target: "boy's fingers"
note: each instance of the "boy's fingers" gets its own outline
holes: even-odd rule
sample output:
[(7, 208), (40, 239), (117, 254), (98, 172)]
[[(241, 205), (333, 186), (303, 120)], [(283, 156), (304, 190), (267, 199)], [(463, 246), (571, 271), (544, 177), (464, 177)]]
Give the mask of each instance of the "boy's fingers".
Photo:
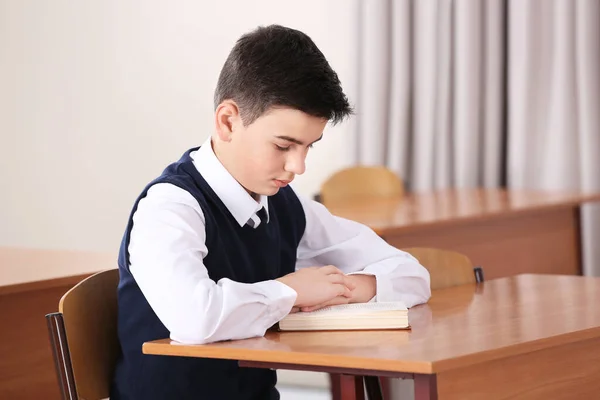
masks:
[(301, 307), (301, 311), (306, 312), (314, 311), (325, 307), (334, 305), (347, 304), (348, 302), (348, 298), (343, 296), (338, 296), (327, 302), (317, 305), (313, 306)]
[(330, 282), (336, 284), (341, 284), (345, 286), (349, 289), (351, 290), (355, 289), (356, 286), (354, 282), (345, 275), (335, 274), (329, 274), (328, 277)]
[(343, 296), (338, 296), (326, 304), (327, 306), (334, 305), (347, 304), (349, 301), (347, 297)]
[(349, 278), (349, 276), (344, 275), (344, 283), (348, 288), (352, 290), (356, 288), (356, 284)]
[(337, 296), (351, 297), (352, 295), (352, 291), (346, 286), (342, 284), (336, 284), (337, 288)]
[(343, 276), (343, 272), (336, 267), (332, 265), (328, 265), (320, 268), (321, 272), (322, 272), (326, 274), (342, 274)]

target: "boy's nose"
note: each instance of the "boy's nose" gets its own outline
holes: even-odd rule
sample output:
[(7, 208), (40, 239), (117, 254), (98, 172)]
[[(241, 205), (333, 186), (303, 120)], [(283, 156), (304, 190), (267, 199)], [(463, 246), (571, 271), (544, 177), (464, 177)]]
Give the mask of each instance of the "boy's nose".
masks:
[(286, 168), (285, 168), (287, 172), (290, 172), (296, 175), (300, 175), (304, 173), (305, 171), (305, 158), (303, 157), (289, 157), (286, 163)]

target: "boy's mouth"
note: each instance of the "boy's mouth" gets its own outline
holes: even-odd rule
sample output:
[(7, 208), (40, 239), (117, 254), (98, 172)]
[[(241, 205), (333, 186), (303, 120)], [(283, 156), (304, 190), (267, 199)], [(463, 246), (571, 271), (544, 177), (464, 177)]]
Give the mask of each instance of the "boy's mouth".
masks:
[(290, 180), (281, 180), (275, 179), (274, 181), (277, 186), (281, 188), (286, 186), (292, 181)]

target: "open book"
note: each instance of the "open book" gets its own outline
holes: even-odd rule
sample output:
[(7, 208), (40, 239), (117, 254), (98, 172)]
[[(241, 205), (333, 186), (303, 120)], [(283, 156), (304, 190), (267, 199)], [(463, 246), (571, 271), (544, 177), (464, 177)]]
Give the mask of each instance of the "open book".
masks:
[(333, 306), (310, 312), (300, 312), (290, 314), (279, 322), (279, 329), (283, 331), (330, 330), (402, 329), (409, 328), (408, 311), (404, 304), (397, 302), (374, 302), (372, 303), (358, 303)]

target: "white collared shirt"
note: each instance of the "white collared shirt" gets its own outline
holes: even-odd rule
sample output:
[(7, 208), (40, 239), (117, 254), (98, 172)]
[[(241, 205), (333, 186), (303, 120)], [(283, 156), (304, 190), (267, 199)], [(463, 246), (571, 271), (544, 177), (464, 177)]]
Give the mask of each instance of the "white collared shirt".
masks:
[[(201, 207), (190, 193), (170, 183), (160, 183), (151, 187), (134, 214), (129, 246), (130, 271), (154, 312), (169, 331), (172, 340), (187, 343), (205, 343), (223, 340), (240, 339), (264, 335), (266, 330), (289, 313), (298, 295), (292, 288), (276, 280), (265, 281), (252, 284), (239, 283), (226, 278), (213, 282), (202, 261), (209, 251), (206, 246), (205, 218)], [(412, 256), (389, 245), (370, 229), (359, 223), (334, 216), (322, 205), (298, 195), (305, 214), (306, 228), (298, 246), (296, 269), (311, 266), (334, 265), (346, 273), (361, 273), (375, 275), (377, 284), (376, 301), (402, 301), (409, 307), (425, 302), (431, 297), (429, 274)], [(197, 169), (241, 226), (249, 223), (256, 228), (261, 222), (256, 213), (263, 207), (268, 211), (267, 197), (262, 195), (257, 203), (231, 175), (214, 155), (209, 139), (191, 156)]]

